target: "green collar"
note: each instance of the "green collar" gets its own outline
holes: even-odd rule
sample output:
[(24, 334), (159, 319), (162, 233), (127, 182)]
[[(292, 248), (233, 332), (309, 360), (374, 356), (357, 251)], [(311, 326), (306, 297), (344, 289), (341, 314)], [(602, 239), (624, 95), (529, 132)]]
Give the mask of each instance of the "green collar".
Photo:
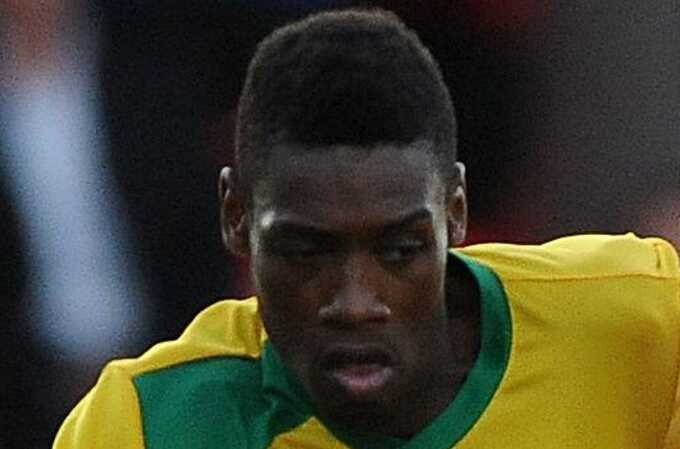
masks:
[[(455, 398), (439, 417), (423, 430), (409, 440), (377, 435), (360, 434), (331, 422), (324, 421), (325, 426), (345, 443), (358, 449), (425, 449), (448, 449), (458, 443), (470, 430), (479, 419), (490, 403), (504, 375), (510, 355), (512, 333), (510, 313), (503, 287), (493, 271), (476, 261), (451, 250), (448, 256), (463, 263), (477, 281), (480, 293), (481, 305), (481, 345), (478, 357)], [(271, 393), (288, 403), (290, 407), (298, 413), (313, 416), (313, 410), (306, 391), (285, 366), (271, 344), (267, 341), (262, 360), (265, 393)]]

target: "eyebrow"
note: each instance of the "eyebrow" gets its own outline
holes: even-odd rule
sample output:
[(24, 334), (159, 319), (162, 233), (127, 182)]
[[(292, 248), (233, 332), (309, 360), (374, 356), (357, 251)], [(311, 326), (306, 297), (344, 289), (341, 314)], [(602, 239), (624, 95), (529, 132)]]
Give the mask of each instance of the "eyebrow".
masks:
[[(267, 233), (276, 234), (288, 234), (286, 233), (316, 236), (322, 236), (336, 233), (323, 227), (316, 226), (312, 223), (303, 222), (293, 218), (274, 219), (267, 228)], [(431, 222), (432, 216), (431, 211), (425, 208), (415, 210), (405, 213), (386, 223), (381, 226), (381, 231), (385, 233), (395, 232), (401, 229), (406, 228), (418, 222), (427, 220)]]
[(409, 212), (408, 212), (403, 215), (397, 219), (389, 223), (384, 226), (384, 231), (391, 232), (399, 230), (410, 226), (418, 222), (427, 220), (428, 221), (432, 221), (432, 214), (430, 210), (424, 208)]

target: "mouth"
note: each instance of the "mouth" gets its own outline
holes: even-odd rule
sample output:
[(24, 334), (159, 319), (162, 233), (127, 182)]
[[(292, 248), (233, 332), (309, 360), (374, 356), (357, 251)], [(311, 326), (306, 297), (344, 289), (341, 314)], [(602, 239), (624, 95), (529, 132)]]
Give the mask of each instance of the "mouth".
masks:
[(338, 385), (348, 394), (357, 400), (366, 399), (379, 393), (395, 374), (394, 363), (390, 353), (380, 348), (364, 346), (348, 346), (335, 348), (324, 352), (321, 365), (327, 377), (334, 383)]

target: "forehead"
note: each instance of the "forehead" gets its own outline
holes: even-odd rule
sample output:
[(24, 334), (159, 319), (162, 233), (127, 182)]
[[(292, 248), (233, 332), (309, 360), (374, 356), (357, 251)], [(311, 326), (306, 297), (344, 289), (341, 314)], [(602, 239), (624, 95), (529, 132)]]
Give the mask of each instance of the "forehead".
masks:
[(274, 149), (267, 164), (268, 172), (255, 183), (253, 193), (253, 211), (262, 226), (277, 220), (300, 222), (321, 227), (335, 228), (350, 227), (370, 228), (395, 219), (405, 214), (425, 209), (434, 215), (438, 206), (443, 203), (444, 186), (437, 171), (433, 152), (423, 144), (405, 146), (380, 145), (370, 149), (341, 146), (311, 150), (280, 146)]

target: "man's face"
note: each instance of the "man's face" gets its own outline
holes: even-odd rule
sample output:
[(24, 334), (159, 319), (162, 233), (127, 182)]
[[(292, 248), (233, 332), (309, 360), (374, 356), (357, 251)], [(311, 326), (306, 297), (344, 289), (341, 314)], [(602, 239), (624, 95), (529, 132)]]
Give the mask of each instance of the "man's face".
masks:
[(309, 152), (283, 147), (274, 151), (269, 162), (270, 172), (254, 185), (249, 224), (249, 252), (263, 320), (271, 342), (307, 390), (321, 414), (349, 424), (371, 420), (390, 422), (392, 415), (409, 410), (428, 388), (437, 372), (446, 369), (451, 349), (444, 290), (447, 246), (450, 242), (447, 228), (452, 218), (445, 187), (430, 151), (414, 147), (381, 146), (371, 151), (341, 147)]

